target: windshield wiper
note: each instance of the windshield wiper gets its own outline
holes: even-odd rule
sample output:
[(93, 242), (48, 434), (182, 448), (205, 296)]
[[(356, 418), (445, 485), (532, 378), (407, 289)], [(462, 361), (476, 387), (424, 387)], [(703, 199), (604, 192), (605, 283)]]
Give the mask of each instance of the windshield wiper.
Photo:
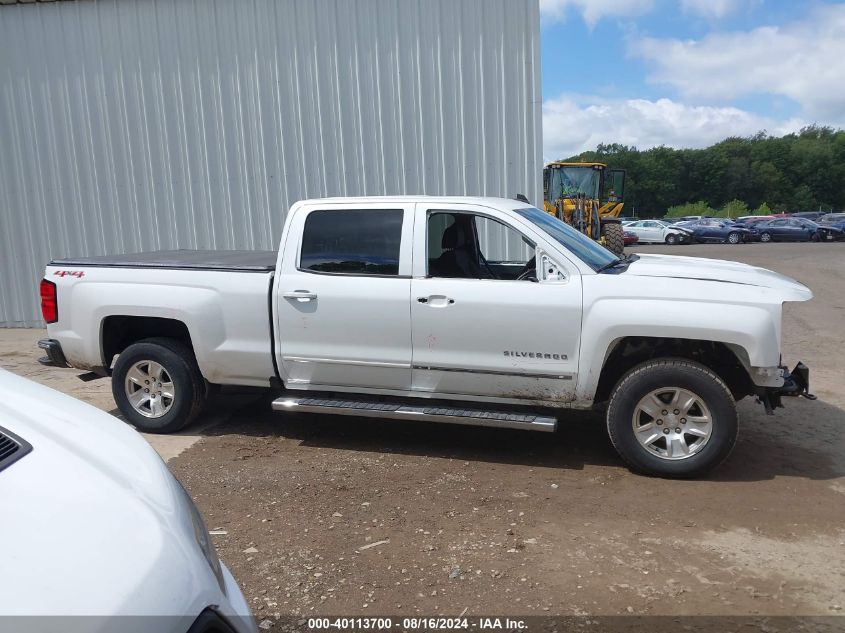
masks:
[(629, 254), (621, 258), (617, 258), (610, 262), (598, 268), (595, 272), (600, 273), (621, 266), (627, 268), (633, 262), (638, 260), (639, 256), (635, 254)]
[(601, 266), (597, 269), (596, 268), (596, 273), (600, 273), (615, 267), (621, 264), (626, 264), (626, 262), (621, 259), (617, 258), (606, 264)]

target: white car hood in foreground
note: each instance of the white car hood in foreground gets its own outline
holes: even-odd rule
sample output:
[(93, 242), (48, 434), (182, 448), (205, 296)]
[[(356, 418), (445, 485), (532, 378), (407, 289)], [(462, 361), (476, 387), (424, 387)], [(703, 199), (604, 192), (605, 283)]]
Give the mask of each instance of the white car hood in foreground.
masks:
[[(187, 497), (157, 454), (136, 431), (119, 420), (87, 404), (0, 369), (0, 426), (33, 445), (31, 452), (0, 471), (0, 498), (4, 504), (0, 521), (0, 540), (3, 544), (3, 561), (0, 576), (0, 616), (82, 616), (119, 617), (112, 630), (136, 630), (136, 625), (150, 627), (153, 621), (122, 616), (168, 616), (168, 622), (157, 621), (153, 629), (185, 631), (206, 606), (228, 602), (195, 539)], [(45, 623), (41, 618), (23, 618), (23, 624)], [(84, 627), (86, 618), (73, 620)], [(61, 617), (50, 620), (61, 626)]]
[(805, 301), (812, 298), (812, 292), (804, 285), (790, 278), (770, 270), (733, 261), (681, 256), (674, 256), (650, 254), (643, 254), (635, 261), (631, 263), (624, 274), (649, 277), (673, 278), (711, 281), (760, 287), (781, 291), (784, 296), (783, 301)]

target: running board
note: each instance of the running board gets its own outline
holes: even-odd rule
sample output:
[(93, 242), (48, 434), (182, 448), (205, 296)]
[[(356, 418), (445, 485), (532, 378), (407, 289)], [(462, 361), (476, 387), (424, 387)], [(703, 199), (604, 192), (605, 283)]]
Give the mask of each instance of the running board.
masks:
[(419, 406), (386, 402), (375, 402), (306, 397), (302, 398), (283, 397), (273, 401), (272, 408), (276, 411), (283, 411), (324, 414), (425, 421), (446, 423), (552, 432), (556, 430), (557, 422), (555, 417), (488, 410), (465, 409), (437, 406)]

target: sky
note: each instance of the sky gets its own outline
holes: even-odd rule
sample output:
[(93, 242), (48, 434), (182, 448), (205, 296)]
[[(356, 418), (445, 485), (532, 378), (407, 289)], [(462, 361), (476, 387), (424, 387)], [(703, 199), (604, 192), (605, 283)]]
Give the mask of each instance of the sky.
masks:
[(779, 136), (813, 123), (845, 128), (845, 2), (805, 0), (540, 0), (544, 146), (544, 161), (566, 157), (595, 148), (598, 143), (621, 143), (643, 149), (661, 145), (678, 148), (705, 147), (728, 136), (749, 136), (763, 130)]

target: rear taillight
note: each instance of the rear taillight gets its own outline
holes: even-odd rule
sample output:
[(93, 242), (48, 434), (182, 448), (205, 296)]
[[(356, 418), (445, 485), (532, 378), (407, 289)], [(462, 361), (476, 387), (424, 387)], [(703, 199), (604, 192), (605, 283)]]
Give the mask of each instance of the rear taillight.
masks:
[(42, 279), (40, 283), (40, 292), (42, 316), (47, 324), (58, 322), (57, 292), (56, 289), (56, 284), (46, 279)]

